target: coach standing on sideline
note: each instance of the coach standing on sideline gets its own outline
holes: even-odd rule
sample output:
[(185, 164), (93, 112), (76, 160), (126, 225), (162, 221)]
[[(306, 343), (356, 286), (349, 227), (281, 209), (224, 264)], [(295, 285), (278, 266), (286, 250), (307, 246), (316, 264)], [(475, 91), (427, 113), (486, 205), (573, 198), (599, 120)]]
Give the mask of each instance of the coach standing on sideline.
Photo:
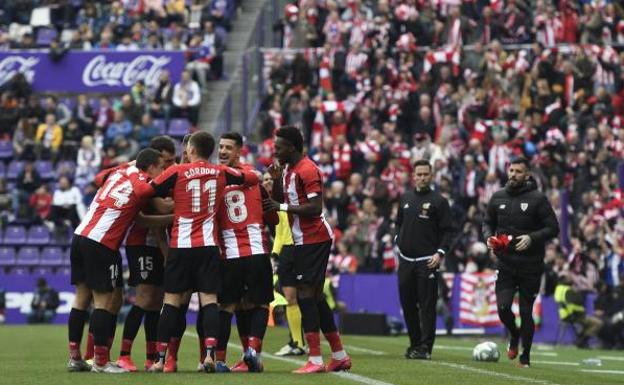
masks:
[[(516, 158), (508, 167), (508, 181), (505, 188), (493, 194), (487, 207), (483, 227), (483, 234), (488, 246), (498, 258), (496, 293), (499, 318), (510, 333), (510, 341), (508, 349), (508, 358), (513, 360), (517, 357), (519, 340), (522, 339), (523, 351), (519, 360), (519, 367), (530, 367), (530, 352), (534, 331), (534, 323), (532, 315), (533, 305), (540, 288), (541, 279), (544, 269), (545, 242), (557, 236), (559, 231), (557, 219), (551, 206), (545, 195), (538, 191), (535, 181), (530, 175), (530, 164), (526, 158)], [(519, 308), (521, 319), (520, 331), (516, 326), (511, 307), (516, 291), (519, 291)]]
[(404, 356), (409, 359), (430, 359), (436, 332), (436, 305), (438, 294), (438, 268), (442, 259), (450, 246), (454, 231), (453, 222), (448, 201), (437, 192), (430, 189), (433, 169), (427, 160), (419, 160), (414, 165), (415, 190), (407, 192), (401, 197), (397, 220), (397, 243), (399, 255), (398, 281), (401, 304), (410, 339), (410, 344)]

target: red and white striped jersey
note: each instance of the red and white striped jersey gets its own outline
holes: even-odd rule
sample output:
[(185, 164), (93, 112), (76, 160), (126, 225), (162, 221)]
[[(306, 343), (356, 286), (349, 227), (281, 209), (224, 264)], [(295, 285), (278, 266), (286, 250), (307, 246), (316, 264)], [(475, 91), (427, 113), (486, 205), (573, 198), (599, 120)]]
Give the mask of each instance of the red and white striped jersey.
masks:
[(146, 202), (145, 188), (150, 186), (147, 184), (148, 176), (142, 172), (128, 176), (125, 169), (120, 169), (110, 175), (97, 193), (80, 225), (75, 229), (75, 234), (86, 237), (116, 251), (119, 249), (129, 227)]
[(139, 226), (134, 222), (129, 229), (125, 241), (125, 246), (145, 246), (158, 247), (157, 239), (153, 231), (148, 228), (143, 227)]
[[(220, 232), (220, 241), (223, 249), (222, 256), (226, 259), (242, 258), (260, 254), (268, 254), (268, 250), (264, 224), (261, 186), (257, 185), (246, 187), (233, 185), (226, 187), (222, 202), (217, 215)], [(251, 169), (251, 166), (245, 165), (242, 169)]]
[(218, 235), (215, 223), (215, 216), (218, 210), (218, 206), (222, 201), (226, 185), (239, 184), (250, 186), (257, 184), (259, 180), (254, 172), (247, 170), (239, 171), (235, 169), (200, 160), (192, 163), (171, 166), (150, 183), (157, 196), (164, 197), (173, 189), (174, 209), (174, 220), (170, 244), (171, 248), (191, 248), (211, 246), (218, 246)]
[[(322, 188), (323, 184), (320, 170), (310, 158), (305, 157), (293, 166), (287, 165), (284, 170), (283, 179), (284, 200), (287, 205), (296, 206), (308, 203), (310, 199), (320, 196), (322, 200)], [(330, 226), (326, 220), (322, 212), (320, 215), (312, 217), (305, 217), (292, 214), (291, 225), (293, 240), (295, 245), (313, 244), (328, 241), (332, 239), (333, 234)]]

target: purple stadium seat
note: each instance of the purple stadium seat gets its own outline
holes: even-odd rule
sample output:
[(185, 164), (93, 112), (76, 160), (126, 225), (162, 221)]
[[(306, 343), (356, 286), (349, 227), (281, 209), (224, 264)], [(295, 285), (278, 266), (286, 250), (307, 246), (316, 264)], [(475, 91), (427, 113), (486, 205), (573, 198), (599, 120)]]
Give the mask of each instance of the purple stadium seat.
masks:
[(71, 161), (66, 160), (58, 162), (56, 169), (56, 172), (57, 176), (65, 175), (70, 177), (73, 179), (75, 173), (76, 167), (76, 162), (72, 161)]
[(155, 119), (153, 122), (154, 126), (158, 128), (160, 133), (160, 135), (164, 135), (166, 131), (166, 121), (163, 119)]
[(11, 266), (15, 265), (15, 260), (16, 258), (15, 253), (15, 249), (12, 247), (0, 247), (0, 266)]
[(27, 245), (35, 245), (39, 246), (46, 245), (50, 244), (50, 235), (49, 231), (47, 227), (43, 225), (35, 225), (30, 228), (27, 235)]
[(12, 159), (13, 157), (13, 149), (12, 142), (10, 141), (2, 140), (4, 141), (0, 141), (0, 159), (5, 160)]
[(36, 161), (35, 166), (40, 175), (42, 179), (47, 180), (55, 178), (55, 172), (51, 162), (49, 161)]
[(7, 167), (6, 178), (9, 180), (16, 180), (19, 174), (23, 169), (24, 167), (24, 162), (22, 161), (15, 161), (15, 160), (10, 162), (8, 168)]
[(175, 137), (183, 137), (190, 132), (191, 124), (187, 119), (181, 118), (183, 119), (171, 119), (168, 131), (168, 135)]
[(70, 244), (72, 239), (73, 229), (67, 229), (67, 232), (59, 233), (58, 235), (56, 231), (55, 230), (55, 234), (52, 235), (49, 244), (51, 245), (66, 246)]
[(51, 28), (40, 28), (37, 34), (37, 38), (36, 42), (37, 46), (42, 47), (46, 47), (50, 46), (50, 43), (56, 38), (58, 34), (56, 30)]
[(20, 248), (19, 253), (18, 251), (16, 263), (19, 266), (35, 266), (39, 264), (40, 255), (38, 247), (30, 247), (29, 246)]
[(22, 245), (26, 242), (27, 236), (26, 229), (22, 226), (11, 225), (6, 228), (4, 236), (4, 244), (11, 245)]
[(46, 247), (41, 251), (40, 261), (40, 265), (47, 266), (60, 266), (64, 264), (64, 254), (63, 250), (59, 247)]

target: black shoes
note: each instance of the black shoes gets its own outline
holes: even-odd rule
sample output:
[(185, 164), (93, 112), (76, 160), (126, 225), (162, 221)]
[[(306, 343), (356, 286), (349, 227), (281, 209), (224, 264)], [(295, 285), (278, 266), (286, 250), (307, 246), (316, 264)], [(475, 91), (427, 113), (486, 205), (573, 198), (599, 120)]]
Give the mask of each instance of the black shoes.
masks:
[(424, 350), (420, 348), (413, 347), (409, 347), (405, 353), (405, 357), (408, 359), (427, 360), (431, 360), (431, 354), (427, 351)]

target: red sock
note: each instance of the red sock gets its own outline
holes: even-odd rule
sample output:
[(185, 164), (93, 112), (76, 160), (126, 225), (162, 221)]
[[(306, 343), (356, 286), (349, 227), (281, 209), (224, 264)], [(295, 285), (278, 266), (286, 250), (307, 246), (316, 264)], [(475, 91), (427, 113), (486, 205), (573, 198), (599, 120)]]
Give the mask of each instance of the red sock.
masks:
[(86, 349), (86, 352), (84, 358), (86, 360), (93, 359), (94, 357), (94, 346), (93, 335), (92, 333), (88, 333)]
[(247, 336), (240, 336), (241, 346), (242, 344), (243, 351), (246, 351), (249, 346), (249, 337)]
[(198, 338), (198, 343), (200, 355), (200, 362), (204, 362), (206, 357), (206, 348), (204, 344), (204, 341), (200, 338)]
[(177, 360), (177, 356), (181, 341), (180, 338), (175, 338), (175, 337), (170, 339), (168, 346), (168, 355), (172, 357)]
[(121, 344), (120, 355), (131, 355), (131, 351), (133, 343), (133, 340), (129, 339), (123, 339)]
[(325, 337), (329, 343), (331, 348), (331, 351), (334, 352), (342, 351), (343, 349), (339, 333), (336, 331), (325, 334)]
[(70, 358), (74, 360), (80, 360), (82, 359), (80, 351), (80, 344), (75, 342), (70, 342), (69, 344), (69, 348)]
[(217, 342), (216, 338), (210, 337), (204, 339), (204, 344), (207, 350), (208, 349), (212, 349), (216, 347), (217, 343)]
[(257, 353), (261, 353), (262, 351), (262, 339), (255, 337), (250, 337), (249, 340), (249, 347), (253, 348)]
[(154, 341), (146, 341), (146, 358), (149, 360), (156, 360), (158, 355), (157, 343)]
[(308, 332), (310, 333), (305, 333), (305, 338), (309, 347), (309, 356), (312, 356), (316, 357), (321, 356), (320, 337), (320, 333), (318, 332)]
[(100, 366), (104, 366), (108, 361), (109, 363), (109, 350), (107, 346), (95, 346), (94, 349), (94, 356), (96, 365)]
[[(222, 350), (217, 350), (215, 356), (217, 361), (225, 362), (226, 360), (226, 351)], [(204, 357), (205, 355), (205, 349), (204, 351)]]

